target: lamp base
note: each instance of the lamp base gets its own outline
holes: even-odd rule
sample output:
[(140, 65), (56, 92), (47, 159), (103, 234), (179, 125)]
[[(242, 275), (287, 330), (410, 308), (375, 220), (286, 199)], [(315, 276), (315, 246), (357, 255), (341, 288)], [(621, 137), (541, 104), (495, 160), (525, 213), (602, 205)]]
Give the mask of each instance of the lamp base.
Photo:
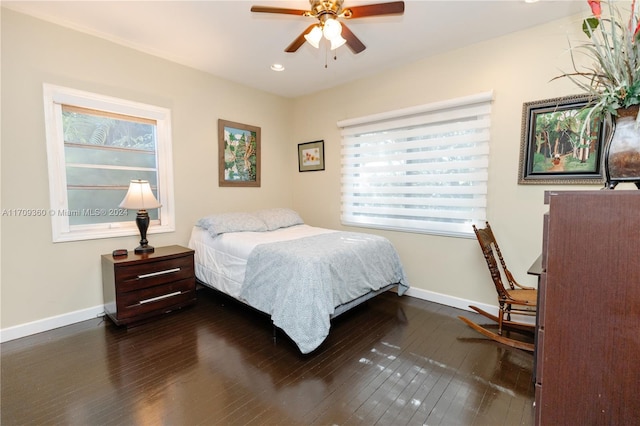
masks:
[(136, 219), (136, 223), (138, 228), (140, 232), (141, 239), (140, 244), (134, 251), (135, 254), (148, 254), (154, 252), (154, 247), (148, 245), (148, 241), (146, 235), (150, 220), (148, 213), (145, 209), (140, 209), (137, 214)]
[(142, 246), (142, 245), (135, 248), (134, 253), (137, 254), (146, 254), (153, 253), (154, 251), (154, 247), (152, 246), (146, 245)]

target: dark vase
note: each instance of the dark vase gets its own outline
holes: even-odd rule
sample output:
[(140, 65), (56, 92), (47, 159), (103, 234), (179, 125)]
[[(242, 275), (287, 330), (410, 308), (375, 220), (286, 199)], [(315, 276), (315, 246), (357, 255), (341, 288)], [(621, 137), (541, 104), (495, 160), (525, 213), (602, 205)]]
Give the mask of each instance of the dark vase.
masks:
[(636, 121), (639, 109), (639, 105), (617, 110), (617, 117), (613, 117), (612, 124), (613, 128), (604, 155), (605, 177), (606, 178), (605, 187), (609, 189), (614, 189), (620, 182), (630, 182), (635, 183), (636, 187), (640, 190), (640, 127)]

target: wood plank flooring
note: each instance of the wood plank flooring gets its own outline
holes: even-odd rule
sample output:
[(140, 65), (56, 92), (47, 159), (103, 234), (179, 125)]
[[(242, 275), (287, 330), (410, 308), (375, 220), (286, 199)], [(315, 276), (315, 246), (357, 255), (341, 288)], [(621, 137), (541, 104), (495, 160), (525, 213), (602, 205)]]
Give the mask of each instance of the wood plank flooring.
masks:
[(479, 315), (388, 292), (334, 320), (329, 337), (316, 352), (304, 356), (280, 331), (274, 344), (270, 319), (208, 289), (200, 289), (196, 306), (127, 330), (99, 318), (1, 344), (1, 425), (386, 425), (532, 425), (534, 392), (532, 381), (533, 355), (484, 339), (456, 318), (461, 314), (483, 324)]

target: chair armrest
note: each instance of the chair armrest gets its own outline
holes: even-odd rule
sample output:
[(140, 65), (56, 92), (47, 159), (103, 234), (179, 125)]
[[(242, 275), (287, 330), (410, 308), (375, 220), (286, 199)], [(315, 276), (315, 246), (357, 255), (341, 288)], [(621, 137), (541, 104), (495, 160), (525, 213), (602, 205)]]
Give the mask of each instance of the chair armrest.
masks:
[(522, 285), (515, 281), (513, 281), (513, 284), (517, 287), (521, 289), (528, 290), (537, 290), (536, 287), (531, 287)]

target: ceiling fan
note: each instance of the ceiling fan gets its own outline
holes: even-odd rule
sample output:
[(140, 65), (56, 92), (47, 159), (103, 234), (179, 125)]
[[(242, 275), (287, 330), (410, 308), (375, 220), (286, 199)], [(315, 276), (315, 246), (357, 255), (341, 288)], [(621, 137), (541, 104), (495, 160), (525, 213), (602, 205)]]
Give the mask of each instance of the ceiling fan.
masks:
[(317, 48), (323, 36), (331, 43), (331, 51), (345, 44), (357, 55), (367, 47), (352, 33), (347, 26), (340, 22), (337, 18), (352, 19), (385, 15), (404, 14), (404, 1), (399, 1), (342, 8), (344, 0), (309, 0), (311, 6), (310, 10), (306, 10), (261, 6), (252, 6), (251, 11), (265, 13), (288, 14), (316, 18), (318, 22), (311, 25), (304, 31), (286, 48), (284, 52), (296, 52), (306, 41)]

